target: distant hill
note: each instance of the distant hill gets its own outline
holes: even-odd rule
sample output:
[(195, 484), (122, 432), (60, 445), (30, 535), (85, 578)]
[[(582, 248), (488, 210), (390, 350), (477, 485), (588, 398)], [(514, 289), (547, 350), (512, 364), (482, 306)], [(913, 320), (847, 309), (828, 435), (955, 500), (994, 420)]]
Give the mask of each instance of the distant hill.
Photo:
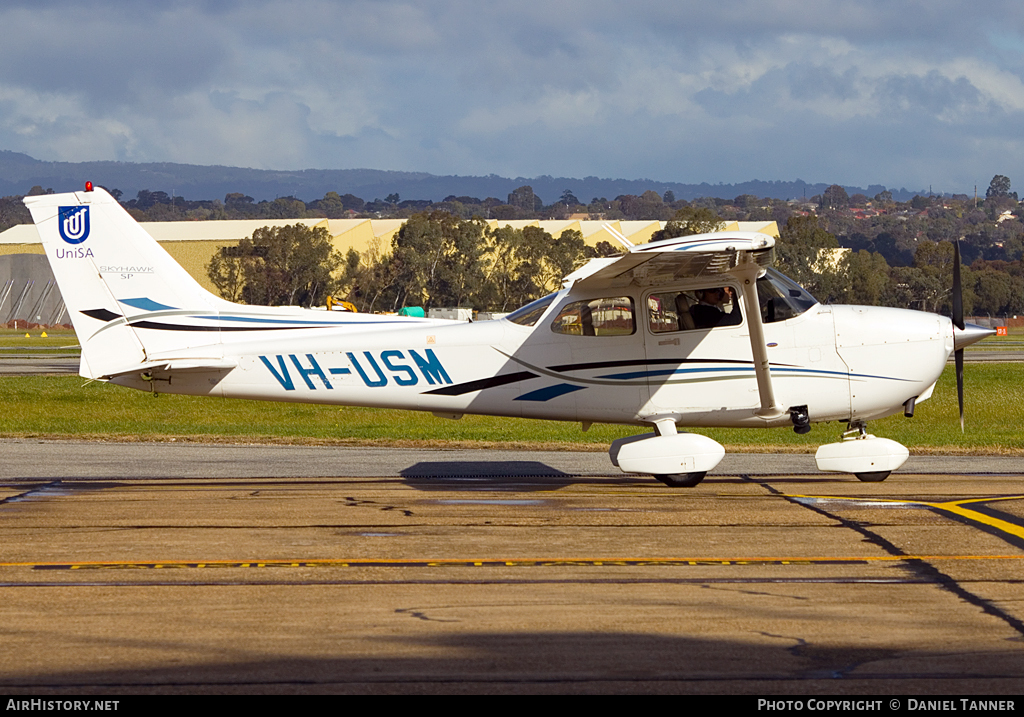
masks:
[[(321, 198), (328, 192), (350, 193), (367, 201), (397, 193), (403, 199), (443, 200), (447, 196), (495, 197), (504, 201), (515, 188), (528, 184), (545, 203), (553, 203), (567, 188), (585, 204), (595, 197), (613, 198), (625, 194), (639, 195), (650, 189), (660, 194), (671, 190), (677, 199), (708, 197), (732, 198), (744, 194), (783, 199), (810, 197), (824, 191), (829, 183), (812, 184), (802, 181), (751, 181), (733, 184), (688, 184), (642, 179), (569, 178), (548, 176), (507, 178), (498, 176), (439, 176), (426, 173), (359, 169), (324, 170), (314, 169), (287, 171), (165, 163), (137, 163), (106, 161), (73, 163), (40, 161), (25, 154), (0, 150), (0, 196), (23, 195), (36, 185), (60, 192), (81, 189), (87, 180), (111, 189), (121, 189), (125, 199), (134, 198), (140, 190), (162, 191), (191, 200), (222, 199), (228, 192), (241, 192), (259, 201), (292, 195), (306, 202)], [(862, 193), (871, 197), (887, 188), (881, 185), (872, 185), (866, 188), (843, 186), (849, 194)], [(897, 201), (905, 201), (925, 191), (890, 190)]]

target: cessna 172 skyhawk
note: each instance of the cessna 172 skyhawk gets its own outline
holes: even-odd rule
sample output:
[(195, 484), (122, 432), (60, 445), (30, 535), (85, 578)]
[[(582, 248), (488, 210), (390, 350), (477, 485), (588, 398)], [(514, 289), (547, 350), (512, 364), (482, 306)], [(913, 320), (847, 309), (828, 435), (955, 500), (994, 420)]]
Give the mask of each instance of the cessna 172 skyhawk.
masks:
[(841, 421), (849, 425), (839, 442), (822, 446), (815, 455), (819, 470), (854, 473), (864, 481), (881, 481), (909, 457), (904, 445), (866, 433), (866, 422), (902, 411), (911, 416), (916, 402), (929, 398), (951, 351), (962, 369), (962, 348), (994, 332), (964, 324), (954, 305), (954, 319), (909, 310), (856, 306), (823, 306), (792, 280), (772, 269), (775, 240), (763, 234), (732, 232), (701, 235), (637, 246), (618, 257), (595, 259), (564, 279), (563, 289), (517, 310), (504, 319), (473, 323), (232, 304), (207, 292), (150, 237), (106, 191), (89, 185), (87, 191), (25, 198), (82, 345), (80, 375), (134, 388), (168, 393), (422, 410), (453, 419), (468, 413), (560, 420), (654, 426), (654, 432), (614, 441), (610, 459), (624, 472), (650, 474), (670, 486), (694, 486), (723, 459), (724, 447), (706, 436), (676, 431), (680, 427), (791, 427), (806, 433), (810, 422)]

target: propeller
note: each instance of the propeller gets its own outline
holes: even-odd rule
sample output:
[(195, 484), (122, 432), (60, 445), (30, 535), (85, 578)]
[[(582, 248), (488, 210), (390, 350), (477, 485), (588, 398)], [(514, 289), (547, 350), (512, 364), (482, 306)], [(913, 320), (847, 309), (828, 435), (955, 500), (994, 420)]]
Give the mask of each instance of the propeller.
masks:
[(996, 333), (995, 329), (965, 323), (962, 296), (961, 271), (961, 257), (958, 239), (954, 244), (954, 255), (952, 301), (952, 310), (953, 338), (956, 374), (958, 403), (959, 408), (961, 431), (964, 432), (963, 364), (964, 360), (964, 348)]
[[(952, 321), (954, 326), (962, 331), (966, 329), (963, 314), (961, 274), (961, 257), (958, 239), (954, 243), (954, 255), (952, 301)], [(964, 347), (955, 349), (955, 363), (958, 403), (961, 429), (964, 433), (963, 367), (964, 355)]]

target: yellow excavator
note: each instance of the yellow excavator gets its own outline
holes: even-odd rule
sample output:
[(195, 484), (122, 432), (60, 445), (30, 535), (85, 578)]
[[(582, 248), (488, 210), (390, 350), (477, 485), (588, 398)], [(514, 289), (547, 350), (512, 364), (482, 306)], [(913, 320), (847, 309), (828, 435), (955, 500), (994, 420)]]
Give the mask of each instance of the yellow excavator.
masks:
[(328, 311), (345, 311), (357, 313), (357, 308), (353, 303), (338, 299), (332, 296), (328, 296), (326, 300), (326, 306)]

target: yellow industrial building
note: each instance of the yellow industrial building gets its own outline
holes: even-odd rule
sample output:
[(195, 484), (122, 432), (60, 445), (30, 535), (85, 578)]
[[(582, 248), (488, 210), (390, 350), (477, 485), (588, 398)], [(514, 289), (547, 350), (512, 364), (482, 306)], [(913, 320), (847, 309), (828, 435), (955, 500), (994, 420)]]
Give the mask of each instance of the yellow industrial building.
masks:
[[(392, 239), (404, 223), (405, 219), (293, 219), (273, 220), (244, 220), (161, 222), (145, 222), (140, 225), (202, 285), (211, 292), (217, 293), (208, 278), (206, 268), (211, 258), (221, 247), (233, 245), (259, 228), (301, 224), (326, 228), (336, 249), (344, 253), (351, 247), (363, 254), (372, 247), (382, 254), (390, 252)], [(595, 246), (603, 240), (618, 248), (618, 242), (607, 227), (622, 234), (633, 244), (647, 243), (654, 232), (664, 228), (666, 222), (652, 221), (599, 221), (571, 220), (492, 220), (487, 223), (492, 227), (509, 226), (516, 228), (536, 226), (556, 237), (568, 229), (580, 231), (588, 245)], [(43, 254), (42, 248), (34, 225), (18, 225), (0, 233), (0, 255), (17, 254)], [(723, 224), (720, 230), (761, 232), (774, 237), (779, 237), (777, 223), (770, 222), (731, 222)]]

